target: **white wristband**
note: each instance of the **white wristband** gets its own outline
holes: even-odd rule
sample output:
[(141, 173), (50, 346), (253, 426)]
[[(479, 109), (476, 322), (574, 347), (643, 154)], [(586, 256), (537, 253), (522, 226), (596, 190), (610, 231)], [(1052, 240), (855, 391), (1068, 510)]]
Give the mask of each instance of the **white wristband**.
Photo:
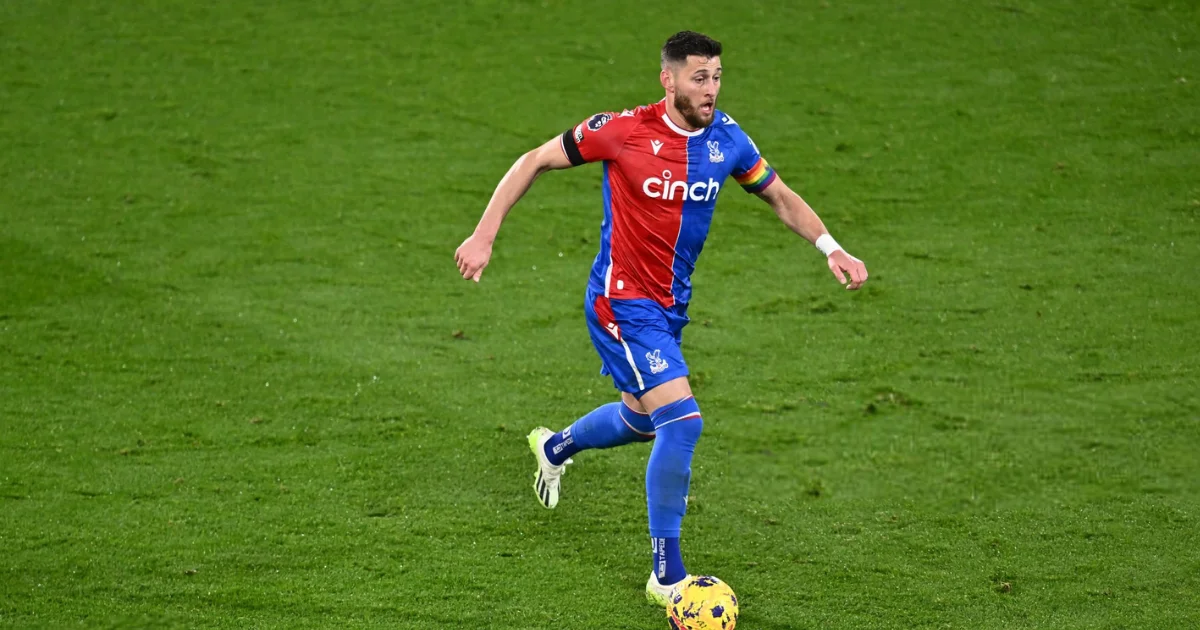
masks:
[(826, 233), (821, 235), (815, 242), (814, 245), (827, 257), (836, 251), (843, 249), (830, 234)]

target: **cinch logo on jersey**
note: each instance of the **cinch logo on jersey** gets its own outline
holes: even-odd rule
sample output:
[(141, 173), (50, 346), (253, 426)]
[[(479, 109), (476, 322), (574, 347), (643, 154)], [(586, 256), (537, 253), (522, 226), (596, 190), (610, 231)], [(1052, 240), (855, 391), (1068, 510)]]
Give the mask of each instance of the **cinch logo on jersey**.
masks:
[(651, 198), (660, 198), (668, 200), (683, 199), (689, 199), (693, 201), (708, 201), (715, 198), (719, 192), (720, 183), (710, 177), (707, 182), (696, 182), (690, 185), (685, 181), (672, 181), (672, 173), (668, 170), (663, 170), (662, 178), (652, 177), (644, 180), (642, 188), (644, 193)]

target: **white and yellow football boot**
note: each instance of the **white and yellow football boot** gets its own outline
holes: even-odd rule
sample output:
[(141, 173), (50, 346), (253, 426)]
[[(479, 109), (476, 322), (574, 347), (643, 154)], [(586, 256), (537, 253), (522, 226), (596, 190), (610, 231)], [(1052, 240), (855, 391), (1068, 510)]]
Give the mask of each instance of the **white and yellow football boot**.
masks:
[(666, 608), (669, 604), (672, 596), (678, 587), (683, 584), (693, 576), (688, 575), (675, 584), (663, 585), (659, 583), (656, 573), (652, 572), (646, 586), (646, 597), (649, 602), (658, 606)]
[(547, 440), (556, 433), (545, 427), (537, 427), (527, 437), (529, 446), (537, 460), (538, 468), (535, 474), (535, 480), (533, 487), (540, 503), (546, 508), (552, 509), (558, 504), (561, 477), (566, 465), (573, 463), (571, 459), (567, 459), (562, 465), (553, 465), (546, 456), (544, 446)]

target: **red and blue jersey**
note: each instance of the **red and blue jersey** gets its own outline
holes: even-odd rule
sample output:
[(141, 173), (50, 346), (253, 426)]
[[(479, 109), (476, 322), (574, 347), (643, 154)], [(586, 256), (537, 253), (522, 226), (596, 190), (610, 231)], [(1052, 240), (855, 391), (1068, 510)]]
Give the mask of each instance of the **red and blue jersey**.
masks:
[(603, 161), (603, 217), (600, 247), (589, 281), (589, 290), (612, 299), (651, 299), (666, 308), (685, 307), (691, 297), (691, 276), (706, 239), (719, 192), (730, 174), (749, 193), (762, 191), (776, 179), (775, 172), (760, 155), (755, 145), (730, 116), (716, 110), (711, 126), (690, 132), (675, 125), (667, 116), (665, 100), (629, 111), (598, 113), (562, 135), (563, 150), (573, 165)]

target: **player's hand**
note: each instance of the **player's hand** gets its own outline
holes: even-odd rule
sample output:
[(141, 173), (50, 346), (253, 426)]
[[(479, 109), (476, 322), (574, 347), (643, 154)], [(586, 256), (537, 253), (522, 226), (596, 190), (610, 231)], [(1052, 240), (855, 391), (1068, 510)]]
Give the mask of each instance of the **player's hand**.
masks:
[[(864, 284), (868, 277), (867, 269), (862, 261), (839, 249), (828, 256), (827, 262), (831, 271), (841, 284), (846, 285), (847, 290), (856, 290)], [(847, 273), (851, 279), (847, 285)]]
[(492, 243), (490, 239), (481, 238), (475, 234), (471, 234), (457, 249), (455, 253), (455, 258), (458, 268), (464, 279), (471, 279), (478, 283), (483, 270), (488, 264), (492, 251)]

